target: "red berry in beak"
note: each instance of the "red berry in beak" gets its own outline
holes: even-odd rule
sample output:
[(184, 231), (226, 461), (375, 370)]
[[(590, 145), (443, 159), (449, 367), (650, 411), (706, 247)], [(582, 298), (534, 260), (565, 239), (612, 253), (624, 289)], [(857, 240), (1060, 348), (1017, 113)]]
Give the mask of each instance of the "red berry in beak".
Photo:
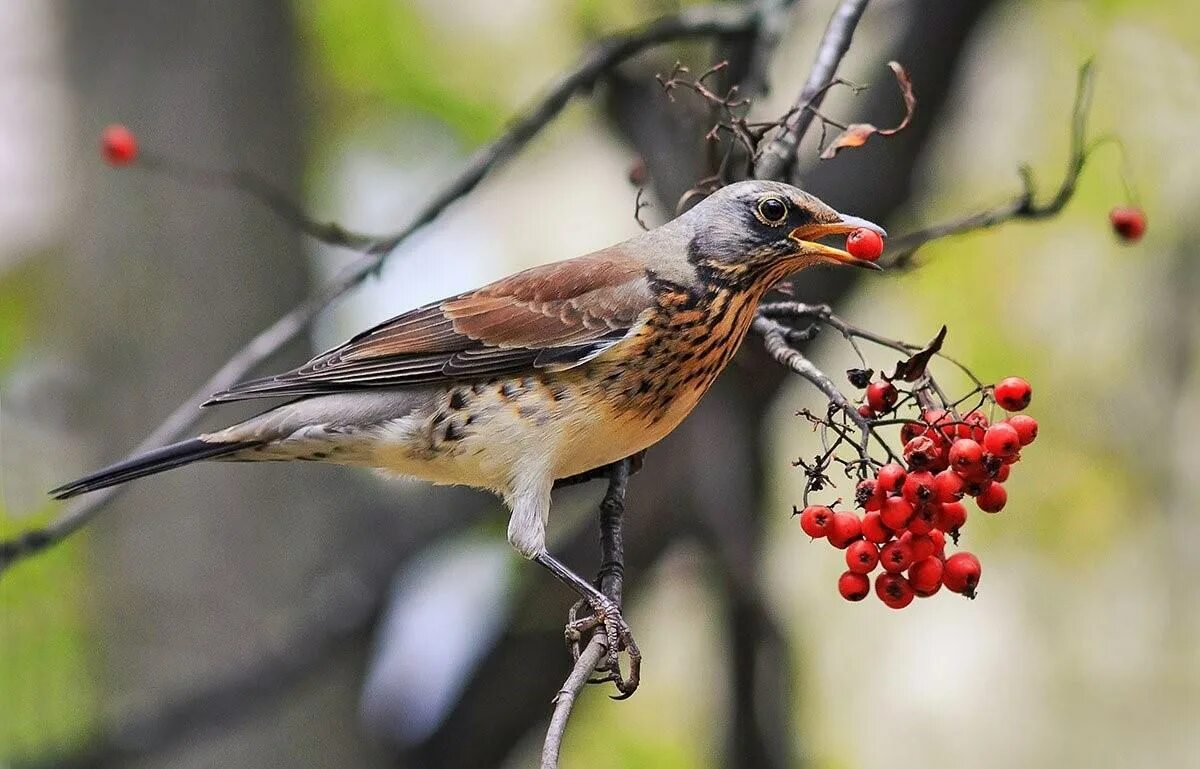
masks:
[(869, 261), (875, 261), (883, 254), (884, 245), (883, 238), (875, 231), (863, 228), (851, 231), (847, 237), (846, 250), (854, 257)]

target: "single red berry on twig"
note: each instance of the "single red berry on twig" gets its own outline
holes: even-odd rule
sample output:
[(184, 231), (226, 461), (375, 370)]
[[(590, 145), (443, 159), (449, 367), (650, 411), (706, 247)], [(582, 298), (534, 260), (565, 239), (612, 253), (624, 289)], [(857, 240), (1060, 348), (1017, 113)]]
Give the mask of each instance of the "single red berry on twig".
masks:
[(895, 531), (905, 528), (913, 517), (915, 511), (913, 505), (900, 496), (892, 496), (884, 500), (880, 513), (882, 524)]
[(1001, 482), (995, 482), (988, 485), (976, 498), (976, 503), (981, 510), (990, 513), (996, 513), (1003, 509), (1007, 501), (1007, 493)]
[(875, 588), (876, 594), (889, 608), (902, 609), (911, 603), (914, 598), (914, 591), (908, 580), (901, 575), (895, 573), (885, 572), (876, 577)]
[(103, 155), (109, 164), (116, 166), (128, 165), (136, 159), (138, 151), (136, 136), (124, 125), (114, 124), (106, 127), (101, 134), (101, 146)]
[(905, 479), (906, 473), (905, 469), (897, 463), (891, 463), (881, 466), (877, 475), (877, 487), (885, 493), (891, 493), (899, 491)]
[(880, 512), (868, 512), (863, 518), (861, 522), (861, 528), (864, 538), (868, 541), (877, 544), (882, 544), (887, 542), (891, 538), (892, 534), (891, 530), (883, 523)]
[(1013, 427), (1017, 431), (1021, 446), (1025, 446), (1030, 444), (1036, 439), (1038, 432), (1038, 424), (1035, 419), (1026, 415), (1017, 414), (1004, 420)]
[(884, 248), (883, 238), (876, 232), (862, 227), (849, 233), (847, 237), (847, 251), (856, 258), (871, 261), (877, 260), (883, 252)]
[(800, 514), (800, 526), (807, 535), (815, 539), (826, 537), (828, 524), (833, 515), (833, 511), (825, 506), (809, 505)]
[(941, 588), (944, 569), (943, 561), (932, 555), (913, 564), (908, 573), (908, 580), (916, 595), (922, 597), (928, 597), (933, 595)]
[(826, 528), (826, 535), (831, 545), (839, 549), (844, 549), (862, 536), (861, 529), (861, 522), (856, 514), (842, 511), (833, 514)]
[(879, 551), (876, 545), (864, 539), (853, 542), (846, 550), (846, 560), (847, 566), (850, 571), (862, 574), (868, 574), (877, 566), (879, 559)]
[(890, 410), (896, 403), (898, 399), (898, 392), (895, 386), (890, 382), (880, 380), (873, 382), (866, 389), (867, 404), (877, 413), (884, 413)]
[(914, 557), (912, 545), (903, 540), (895, 540), (881, 547), (879, 554), (879, 563), (887, 572), (899, 572), (905, 570), (913, 563)]
[(989, 453), (1001, 458), (1013, 456), (1019, 452), (1021, 446), (1019, 434), (1012, 425), (1002, 422), (993, 425), (987, 429), (984, 439), (984, 447)]
[(943, 574), (943, 583), (949, 589), (973, 598), (975, 589), (981, 577), (981, 566), (977, 557), (966, 551), (961, 551), (949, 557), (945, 562)]
[(838, 581), (838, 590), (842, 597), (849, 601), (860, 601), (865, 598), (870, 591), (870, 579), (864, 574), (848, 571), (841, 575)]
[(1131, 206), (1119, 206), (1113, 208), (1109, 214), (1110, 222), (1115, 233), (1124, 240), (1130, 242), (1139, 240), (1143, 235), (1147, 226), (1146, 215), (1142, 209)]
[(1027, 407), (1031, 401), (1032, 389), (1028, 381), (1019, 377), (1008, 377), (995, 384), (994, 395), (997, 404), (1007, 411), (1020, 411)]

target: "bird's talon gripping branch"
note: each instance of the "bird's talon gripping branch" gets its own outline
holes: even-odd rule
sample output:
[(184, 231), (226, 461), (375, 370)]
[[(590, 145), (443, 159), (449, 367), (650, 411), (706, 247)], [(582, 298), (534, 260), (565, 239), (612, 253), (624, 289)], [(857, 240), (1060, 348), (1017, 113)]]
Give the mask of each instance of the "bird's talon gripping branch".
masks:
[[(602, 629), (605, 635), (606, 650), (603, 660), (594, 668), (598, 672), (607, 672), (605, 676), (589, 679), (588, 683), (602, 683), (613, 682), (620, 694), (614, 699), (624, 699), (632, 695), (639, 685), (641, 655), (628, 623), (623, 618), (615, 602), (605, 597), (586, 599), (594, 614), (576, 619), (577, 610), (585, 601), (579, 601), (572, 609), (564, 634), (575, 662), (579, 660), (583, 638)], [(627, 678), (621, 673), (620, 654), (623, 650), (629, 657), (629, 673)]]

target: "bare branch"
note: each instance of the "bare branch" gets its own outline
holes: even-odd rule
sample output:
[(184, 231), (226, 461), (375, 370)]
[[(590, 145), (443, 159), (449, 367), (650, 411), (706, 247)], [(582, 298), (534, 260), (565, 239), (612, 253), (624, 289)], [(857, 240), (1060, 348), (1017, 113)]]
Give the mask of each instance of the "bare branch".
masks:
[(840, 63), (848, 50), (856, 27), (869, 0), (843, 0), (833, 14), (825, 31), (809, 76), (795, 103), (795, 107), (786, 123), (770, 143), (764, 147), (756, 163), (755, 178), (786, 180), (795, 161), (797, 149), (822, 102), (829, 83), (835, 80)]
[[(608, 468), (609, 484), (605, 495), (599, 506), (602, 560), (597, 580), (602, 593), (620, 608), (622, 603), (624, 568), (624, 553), (622, 525), (627, 487), (634, 459), (626, 458)], [(576, 698), (597, 667), (607, 655), (608, 639), (602, 629), (597, 629), (576, 661), (571, 672), (554, 699), (555, 707), (544, 743), (540, 767), (544, 769), (553, 769), (557, 767), (563, 736)], [(635, 668), (631, 672), (631, 680), (636, 683), (637, 672)]]
[(1038, 220), (1058, 215), (1073, 196), (1079, 179), (1091, 151), (1097, 147), (1097, 143), (1087, 144), (1086, 122), (1091, 103), (1093, 79), (1093, 67), (1090, 61), (1084, 64), (1079, 71), (1070, 131), (1071, 142), (1065, 174), (1053, 197), (1045, 203), (1039, 204), (1034, 201), (1036, 191), (1031, 171), (1027, 166), (1019, 169), (1024, 189), (1011, 200), (991, 208), (932, 226), (895, 239), (890, 245), (889, 267), (910, 267), (915, 252), (928, 242), (944, 237), (992, 227), (1014, 219)]

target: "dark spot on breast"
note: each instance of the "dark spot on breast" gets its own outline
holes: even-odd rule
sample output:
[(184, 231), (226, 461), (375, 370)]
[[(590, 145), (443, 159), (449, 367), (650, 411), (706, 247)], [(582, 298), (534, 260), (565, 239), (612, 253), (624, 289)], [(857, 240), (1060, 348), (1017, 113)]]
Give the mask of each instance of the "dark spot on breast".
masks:
[(311, 457), (316, 460), (322, 460), (328, 458), (328, 453), (324, 452), (313, 452)]
[(456, 441), (462, 439), (465, 434), (462, 428), (454, 422), (452, 421), (448, 423), (444, 432), (444, 441)]
[(466, 404), (466, 396), (464, 392), (460, 390), (454, 390), (451, 394), (449, 405), (451, 409), (458, 410), (464, 408)]
[(510, 382), (506, 382), (501, 386), (499, 391), (501, 396), (505, 398), (511, 398), (521, 393), (521, 390), (518, 386)]

